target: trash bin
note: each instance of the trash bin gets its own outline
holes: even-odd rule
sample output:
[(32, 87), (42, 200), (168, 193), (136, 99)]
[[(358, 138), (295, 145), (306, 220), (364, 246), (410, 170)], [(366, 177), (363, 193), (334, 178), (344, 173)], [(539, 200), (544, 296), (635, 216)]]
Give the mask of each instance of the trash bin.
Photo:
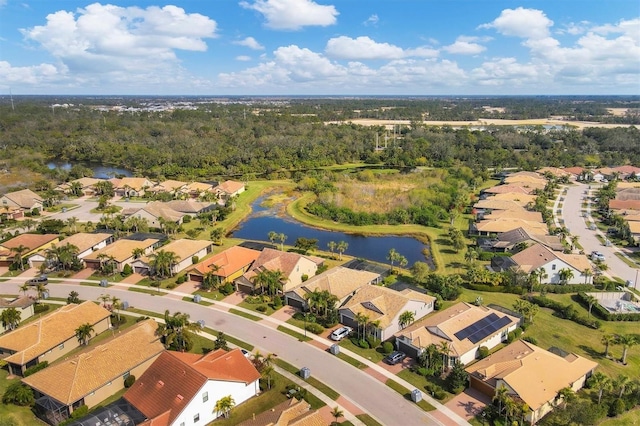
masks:
[(99, 285), (102, 287), (107, 287), (108, 283), (109, 282), (105, 279), (101, 279)]
[(201, 329), (204, 329), (205, 325), (205, 321), (201, 319), (202, 320), (198, 320), (197, 323)]
[(304, 367), (300, 370), (299, 374), (302, 379), (307, 380), (310, 376), (310, 369), (306, 367)]
[(198, 303), (200, 302), (202, 298), (201, 295), (196, 294), (196, 295), (193, 296), (193, 302)]
[(415, 389), (411, 391), (411, 400), (416, 403), (422, 400), (422, 394), (420, 390), (416, 389)]
[(338, 344), (334, 344), (330, 346), (329, 350), (332, 355), (338, 355), (340, 352), (340, 347)]

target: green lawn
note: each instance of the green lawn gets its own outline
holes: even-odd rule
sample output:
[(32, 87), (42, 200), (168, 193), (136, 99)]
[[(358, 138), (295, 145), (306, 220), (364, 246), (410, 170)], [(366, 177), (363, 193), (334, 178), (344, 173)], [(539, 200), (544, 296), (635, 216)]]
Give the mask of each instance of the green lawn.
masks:
[(289, 335), (297, 339), (302, 342), (305, 342), (311, 340), (311, 338), (306, 336), (303, 334), (296, 331), (292, 330), (287, 327), (281, 326), (277, 326), (277, 330)]
[(415, 386), (417, 389), (424, 393), (428, 393), (426, 386), (430, 383), (437, 383), (446, 393), (446, 397), (439, 402), (445, 403), (454, 397), (454, 395), (446, 391), (443, 387), (443, 383), (438, 383), (435, 381), (430, 382), (426, 377), (413, 372), (408, 369), (404, 369), (397, 374), (398, 378), (399, 377)]
[[(239, 307), (254, 311), (263, 315), (268, 315), (266, 316), (272, 315), (272, 314), (277, 311), (270, 305), (272, 304), (264, 303), (254, 304), (243, 301), (236, 305)], [(257, 309), (260, 305), (266, 307), (266, 311), (262, 312)]]
[(259, 321), (263, 319), (261, 318), (253, 315), (240, 310), (234, 309), (229, 309), (228, 313), (229, 312), (235, 315), (237, 315), (248, 319), (254, 321)]
[[(10, 404), (0, 404), (0, 419), (6, 420), (8, 419), (12, 419), (16, 422), (17, 426), (31, 426), (35, 424), (42, 424), (31, 411), (29, 407), (21, 407)], [(4, 369), (0, 369), (0, 395), (4, 394), (8, 386), (12, 383), (20, 380), (18, 379), (8, 380), (8, 372)]]
[(375, 363), (381, 362), (386, 355), (382, 352), (380, 347), (372, 349), (364, 349), (360, 347), (355, 345), (349, 338), (345, 338), (340, 341), (340, 346), (357, 354)]
[[(389, 378), (385, 383), (385, 384), (403, 396), (406, 400), (411, 400), (411, 392), (403, 386), (397, 382)], [(415, 404), (425, 411), (432, 411), (436, 409), (425, 400), (421, 400)]]
[(640, 425), (640, 407), (635, 409), (627, 412), (622, 415), (615, 418), (609, 418), (598, 424), (601, 426), (625, 426)]

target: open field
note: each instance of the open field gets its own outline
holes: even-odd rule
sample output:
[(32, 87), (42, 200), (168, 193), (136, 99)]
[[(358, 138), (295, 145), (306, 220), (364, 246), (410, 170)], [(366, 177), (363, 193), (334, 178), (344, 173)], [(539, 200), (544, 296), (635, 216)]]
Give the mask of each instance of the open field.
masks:
[[(630, 127), (633, 125), (578, 121), (568, 121), (556, 119), (540, 119), (518, 120), (496, 119), (481, 119), (474, 121), (423, 121), (422, 124), (429, 126), (450, 126), (454, 127), (475, 126), (484, 126), (488, 125), (499, 126), (537, 126), (541, 125), (562, 126), (574, 127), (579, 129), (583, 129), (589, 127), (612, 128), (619, 127)], [(336, 124), (348, 122), (364, 126), (383, 126), (388, 129), (393, 129), (394, 125), (411, 125), (411, 120), (393, 120), (371, 119), (354, 119), (343, 122), (327, 122), (324, 124)]]

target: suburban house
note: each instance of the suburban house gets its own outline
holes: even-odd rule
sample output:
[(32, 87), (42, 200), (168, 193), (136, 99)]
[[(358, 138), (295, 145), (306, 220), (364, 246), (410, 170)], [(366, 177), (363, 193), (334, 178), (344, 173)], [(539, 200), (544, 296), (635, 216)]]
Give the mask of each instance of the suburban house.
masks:
[(540, 185), (516, 183), (517, 184), (509, 184), (499, 185), (483, 190), (483, 193), (490, 194), (501, 194), (508, 193), (523, 194), (528, 195), (533, 193), (537, 189), (541, 189), (545, 186), (540, 187)]
[[(176, 256), (176, 263), (172, 265), (172, 273), (176, 274), (193, 265), (193, 257), (202, 258), (211, 252), (213, 243), (207, 240), (178, 239), (160, 248), (166, 252), (173, 252)], [(152, 259), (148, 254), (132, 261), (131, 265), (135, 273), (146, 274), (150, 272)]]
[(9, 266), (14, 263), (16, 255), (15, 249), (22, 247), (27, 249), (21, 254), (23, 259), (27, 259), (33, 254), (51, 247), (58, 242), (59, 235), (55, 234), (29, 234), (25, 233), (17, 236), (0, 244), (0, 266)]
[[(538, 174), (534, 172), (518, 172), (513, 174), (508, 175), (504, 180), (504, 184), (517, 185), (528, 187), (533, 187), (542, 189), (546, 186), (547, 182), (545, 178)], [(529, 173), (527, 174), (521, 174), (523, 173)]]
[(193, 182), (188, 184), (183, 188), (180, 189), (179, 192), (187, 195), (192, 198), (198, 198), (203, 196), (213, 191), (213, 185), (208, 183), (197, 182)]
[(163, 221), (175, 223), (179, 225), (183, 223), (183, 219), (186, 214), (175, 210), (167, 205), (168, 204), (160, 201), (154, 201), (146, 204), (142, 207), (134, 207), (123, 210), (122, 214), (126, 217), (135, 217), (146, 220), (150, 228), (154, 228), (161, 229)]
[(145, 178), (131, 177), (125, 177), (123, 178), (116, 178), (108, 180), (113, 183), (115, 194), (124, 197), (140, 197), (144, 195), (147, 189), (154, 187), (155, 183)]
[(175, 200), (169, 201), (164, 203), (167, 207), (176, 211), (182, 213), (189, 215), (193, 217), (199, 214), (205, 213), (215, 209), (217, 205), (213, 203), (209, 202), (203, 202), (192, 199), (187, 200)]
[(621, 179), (625, 179), (640, 178), (640, 167), (637, 167), (629, 165), (614, 167), (614, 171), (618, 172)]
[(567, 177), (570, 178), (572, 174), (562, 169), (555, 167), (543, 167), (543, 168), (536, 170), (536, 172), (542, 175), (544, 175), (548, 173), (557, 178)]
[(90, 196), (95, 194), (95, 185), (104, 180), (90, 177), (83, 177), (78, 179), (68, 182), (63, 183), (57, 186), (55, 190), (66, 194), (70, 193), (72, 189), (74, 184), (79, 186), (83, 195)]
[(495, 211), (484, 215), (483, 220), (497, 220), (502, 218), (509, 219), (518, 219), (530, 222), (543, 223), (544, 221), (540, 212), (534, 211), (530, 211), (523, 209), (518, 210), (507, 210)]
[(313, 256), (307, 256), (294, 253), (265, 248), (251, 266), (249, 270), (237, 279), (235, 280), (236, 288), (240, 291), (251, 293), (255, 290), (254, 281), (255, 277), (262, 271), (267, 270), (274, 271), (278, 270), (282, 272), (285, 279), (283, 283), (282, 291), (286, 292), (299, 285), (303, 282), (302, 276), (311, 277), (315, 275), (318, 267), (323, 264), (324, 259)]
[(116, 263), (116, 271), (121, 272), (126, 264), (130, 265), (135, 259), (133, 252), (136, 249), (142, 249), (146, 255), (153, 251), (159, 240), (153, 239), (147, 239), (140, 241), (128, 239), (120, 239), (105, 247), (89, 254), (83, 259), (87, 267), (98, 270), (105, 261), (112, 261)]
[(476, 219), (480, 220), (484, 218), (484, 216), (492, 212), (511, 210), (518, 211), (523, 210), (527, 203), (516, 202), (518, 201), (494, 199), (496, 197), (489, 197), (485, 199), (480, 200), (473, 205), (473, 212)]
[(640, 211), (640, 200), (636, 199), (621, 200), (619, 199), (613, 199), (609, 201), (609, 209), (614, 211), (621, 210), (627, 210)]
[(240, 423), (238, 426), (324, 426), (329, 424), (322, 416), (318, 410), (311, 410), (311, 405), (304, 400), (299, 400), (293, 398), (283, 402), (272, 408), (257, 415), (252, 418)]
[(572, 353), (567, 354), (557, 350), (561, 355), (540, 348), (522, 340), (517, 340), (466, 369), (469, 375), (470, 387), (477, 390), (490, 397), (494, 396), (499, 388), (506, 387), (509, 393), (521, 399), (529, 407), (529, 411), (525, 418), (530, 424), (534, 424), (554, 408), (558, 393), (561, 389), (569, 387), (575, 391), (580, 390), (598, 365), (597, 363)]
[(564, 247), (561, 242), (559, 237), (555, 235), (529, 234), (526, 229), (521, 227), (499, 234), (495, 239), (488, 239), (478, 240), (480, 246), (485, 250), (497, 252), (509, 252), (519, 245), (523, 245), (530, 246), (537, 243), (542, 244), (556, 251), (562, 251)]
[(147, 370), (131, 387), (124, 395), (124, 399), (145, 415), (148, 420), (141, 425), (148, 426), (156, 425), (177, 426), (199, 424), (206, 425), (223, 414), (215, 411), (216, 402), (225, 396), (231, 396), (237, 406), (258, 394), (260, 374), (239, 349), (235, 349), (228, 352), (220, 349), (201, 355), (189, 353), (168, 351), (163, 352)]
[[(4, 209), (6, 213), (11, 212), (21, 212), (29, 211), (35, 208), (42, 209), (43, 205), (43, 199), (34, 192), (28, 189), (27, 189), (17, 191), (8, 193), (0, 197), (0, 208)], [(14, 213), (12, 218), (16, 219), (23, 216), (21, 215), (18, 216)]]
[(535, 202), (537, 196), (532, 194), (527, 194), (507, 192), (505, 193), (493, 194), (490, 198), (496, 200), (503, 200), (512, 201), (520, 203), (524, 206), (528, 205)]
[(88, 323), (93, 327), (95, 336), (110, 328), (110, 312), (90, 301), (86, 301), (78, 305), (72, 304), (63, 306), (51, 313), (1, 336), (0, 337), (0, 358), (7, 362), (10, 374), (22, 375), (26, 369), (44, 361), (51, 362), (65, 355), (80, 345), (75, 330), (81, 325)]
[(376, 284), (380, 278), (379, 274), (371, 272), (355, 270), (339, 266), (323, 272), (310, 278), (298, 286), (293, 288), (285, 293), (285, 304), (307, 311), (309, 307), (307, 301), (308, 295), (315, 291), (327, 291), (338, 298), (337, 306), (340, 306), (361, 287), (363, 286)]
[(245, 191), (245, 187), (244, 183), (230, 180), (228, 180), (217, 185), (213, 190), (221, 199), (228, 199), (232, 197), (240, 194)]
[(516, 329), (520, 323), (520, 318), (486, 306), (478, 306), (468, 303), (460, 302), (402, 330), (396, 335), (396, 347), (415, 359), (431, 344), (441, 347), (445, 343), (449, 346), (448, 366), (452, 365), (457, 361), (465, 365), (477, 358), (480, 347), (492, 348), (507, 340), (508, 333)]
[(179, 192), (187, 186), (187, 182), (180, 181), (174, 180), (165, 180), (148, 189), (147, 192), (153, 193), (155, 194), (160, 193), (164, 193), (175, 194)]
[[(0, 314), (5, 310), (11, 308), (15, 308), (20, 314), (20, 320), (21, 322), (33, 316), (34, 314), (34, 308), (35, 300), (26, 295), (8, 300), (0, 297)], [(10, 328), (4, 326), (0, 323), (1, 330), (4, 332)]]
[[(78, 248), (78, 253), (77, 257), (81, 260), (93, 252), (103, 248), (110, 244), (114, 239), (113, 235), (108, 233), (77, 233), (66, 238), (61, 241), (55, 243), (49, 248), (63, 247), (69, 244)], [(47, 259), (47, 255), (46, 250), (42, 250), (28, 257), (29, 266), (33, 268), (39, 268)]]
[[(555, 284), (561, 283), (560, 275), (560, 271), (564, 269), (570, 270), (573, 275), (567, 282), (567, 284), (575, 284), (588, 283), (591, 278), (592, 265), (585, 255), (573, 254), (567, 254), (560, 252), (554, 251), (541, 244), (536, 244), (512, 256), (511, 259), (515, 264), (516, 268), (522, 272), (529, 273), (540, 268), (544, 269), (548, 277), (541, 282)], [(586, 276), (585, 271), (590, 271)]]
[(50, 424), (56, 425), (65, 420), (79, 407), (85, 405), (90, 409), (126, 387), (124, 383), (128, 376), (140, 377), (165, 349), (159, 338), (155, 335), (157, 324), (153, 319), (147, 319), (133, 326), (125, 332), (106, 342), (65, 360), (54, 364), (34, 374), (24, 378), (22, 382), (32, 388), (36, 397), (35, 410), (39, 418)]
[(548, 234), (547, 225), (543, 223), (524, 220), (522, 219), (502, 217), (494, 220), (482, 220), (478, 222), (470, 224), (469, 231), (472, 234), (484, 236), (495, 234), (499, 234), (519, 228), (524, 228), (528, 233), (541, 235)]
[(368, 285), (362, 287), (338, 309), (340, 322), (355, 329), (359, 326), (357, 317), (362, 315), (368, 318), (368, 325), (374, 324), (374, 335), (381, 340), (386, 340), (401, 329), (399, 322), (400, 315), (406, 311), (412, 312), (416, 321), (433, 311), (434, 307), (435, 297), (420, 293), (410, 289), (406, 289), (400, 292), (381, 286)]
[(565, 172), (570, 174), (570, 178), (574, 180), (581, 180), (583, 175), (588, 170), (581, 167), (570, 167), (562, 169)]
[(195, 265), (192, 269), (188, 271), (188, 276), (191, 281), (202, 282), (207, 274), (211, 272), (219, 278), (221, 284), (232, 282), (243, 274), (248, 271), (252, 263), (260, 256), (262, 252), (239, 246), (233, 246), (228, 249), (202, 261)]

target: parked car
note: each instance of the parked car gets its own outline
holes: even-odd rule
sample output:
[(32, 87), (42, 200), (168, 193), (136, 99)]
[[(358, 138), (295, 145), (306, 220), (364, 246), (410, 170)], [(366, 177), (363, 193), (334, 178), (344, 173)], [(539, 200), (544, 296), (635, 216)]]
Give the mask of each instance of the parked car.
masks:
[(591, 254), (591, 259), (594, 261), (605, 261), (605, 255), (597, 251), (593, 251)]
[(345, 326), (343, 326), (333, 331), (330, 335), (330, 339), (335, 341), (339, 341), (346, 337), (352, 332), (352, 328)]
[(48, 285), (48, 278), (45, 274), (41, 276), (32, 278), (26, 281), (26, 284), (32, 286), (36, 286), (40, 284)]
[(390, 365), (394, 365), (399, 363), (403, 361), (406, 357), (406, 354), (400, 351), (395, 351), (383, 358), (383, 361)]
[(245, 357), (250, 359), (251, 358), (251, 354), (248, 350), (244, 349), (240, 349), (243, 354)]

